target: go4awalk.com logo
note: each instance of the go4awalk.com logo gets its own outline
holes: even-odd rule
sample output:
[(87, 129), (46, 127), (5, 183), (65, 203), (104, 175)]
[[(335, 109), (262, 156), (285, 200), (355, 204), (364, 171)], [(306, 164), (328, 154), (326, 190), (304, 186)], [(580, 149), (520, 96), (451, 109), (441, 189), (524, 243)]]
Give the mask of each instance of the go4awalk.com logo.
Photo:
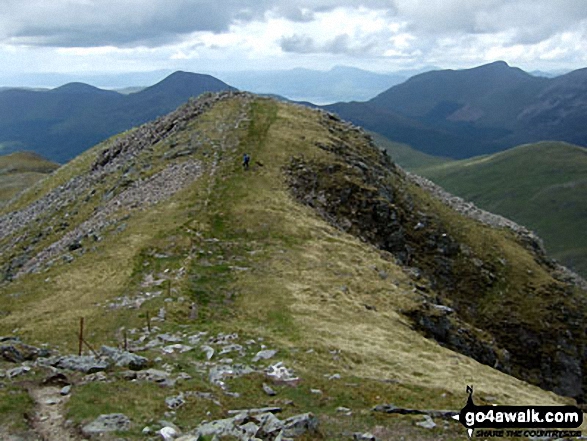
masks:
[(468, 399), (466, 404), (459, 414), (453, 416), (453, 418), (463, 424), (467, 430), (469, 437), (475, 436), (490, 437), (577, 437), (581, 436), (581, 432), (577, 430), (570, 430), (580, 427), (583, 421), (583, 412), (575, 406), (516, 406), (492, 405), (476, 406), (473, 401), (473, 390), (472, 386), (467, 386)]

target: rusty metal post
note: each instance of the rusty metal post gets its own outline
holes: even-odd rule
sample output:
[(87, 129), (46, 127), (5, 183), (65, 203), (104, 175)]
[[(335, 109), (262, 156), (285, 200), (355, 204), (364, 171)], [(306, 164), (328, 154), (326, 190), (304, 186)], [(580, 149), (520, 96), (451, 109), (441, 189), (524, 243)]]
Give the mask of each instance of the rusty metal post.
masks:
[(83, 344), (84, 338), (83, 340), (84, 323), (84, 319), (82, 316), (80, 319), (79, 338), (79, 342), (78, 355), (81, 356), (82, 354)]

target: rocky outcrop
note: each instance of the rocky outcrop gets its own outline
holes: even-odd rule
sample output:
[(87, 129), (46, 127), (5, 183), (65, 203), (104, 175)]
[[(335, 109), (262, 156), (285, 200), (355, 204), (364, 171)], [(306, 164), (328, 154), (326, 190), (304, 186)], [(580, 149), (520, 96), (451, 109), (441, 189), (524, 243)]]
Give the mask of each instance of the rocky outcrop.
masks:
[(319, 423), (317, 418), (311, 413), (307, 413), (293, 416), (284, 420), (280, 420), (272, 412), (261, 409), (253, 409), (237, 412), (235, 416), (229, 418), (202, 423), (192, 432), (178, 439), (178, 441), (196, 441), (206, 437), (230, 437), (241, 441), (264, 440), (279, 440), (294, 439), (304, 435), (308, 436), (317, 435)]
[(14, 363), (21, 363), (25, 361), (33, 361), (40, 357), (48, 357), (51, 353), (46, 349), (39, 348), (23, 343), (19, 338), (13, 337), (0, 337), (0, 359)]

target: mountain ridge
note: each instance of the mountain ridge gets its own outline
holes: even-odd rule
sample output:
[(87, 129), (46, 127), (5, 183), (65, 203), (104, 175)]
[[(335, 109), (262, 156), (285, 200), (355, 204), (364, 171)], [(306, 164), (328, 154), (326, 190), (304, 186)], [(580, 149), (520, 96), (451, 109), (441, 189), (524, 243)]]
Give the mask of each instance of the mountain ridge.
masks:
[[(584, 129), (584, 111), (587, 93), (587, 83), (582, 80), (584, 73), (582, 69), (554, 78), (535, 77), (517, 68), (511, 67), (504, 62), (495, 62), (469, 69), (433, 71), (414, 76), (402, 84), (393, 87), (364, 103), (338, 103), (324, 108), (340, 113), (342, 117), (360, 124), (395, 141), (408, 144), (419, 150), (429, 154), (460, 159), (500, 151), (520, 144), (550, 139), (563, 141), (587, 146), (587, 133)], [(426, 137), (410, 132), (409, 127), (416, 124), (422, 124), (429, 133), (437, 132), (438, 136)], [(408, 122), (397, 121), (397, 117), (389, 117), (389, 112), (408, 118)]]

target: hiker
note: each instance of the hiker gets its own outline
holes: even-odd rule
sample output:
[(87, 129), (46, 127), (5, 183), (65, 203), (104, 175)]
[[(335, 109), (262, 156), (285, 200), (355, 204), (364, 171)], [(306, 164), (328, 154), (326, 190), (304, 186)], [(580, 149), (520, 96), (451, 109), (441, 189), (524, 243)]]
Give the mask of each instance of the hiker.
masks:
[(250, 161), (250, 157), (246, 152), (243, 157), (243, 168), (246, 170), (248, 170)]

